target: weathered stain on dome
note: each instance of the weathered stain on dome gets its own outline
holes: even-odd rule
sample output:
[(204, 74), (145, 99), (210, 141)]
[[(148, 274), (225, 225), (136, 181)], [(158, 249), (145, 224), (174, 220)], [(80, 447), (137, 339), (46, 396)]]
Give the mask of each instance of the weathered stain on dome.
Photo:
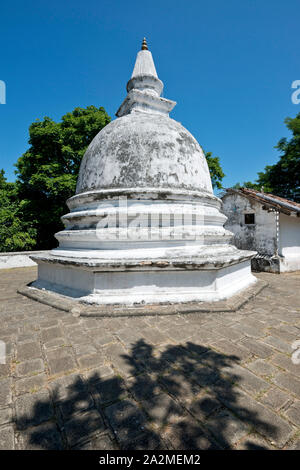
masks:
[(83, 159), (77, 186), (77, 194), (92, 189), (122, 188), (133, 186), (138, 179), (140, 187), (159, 187), (212, 191), (211, 183), (207, 163), (201, 147), (188, 131), (180, 124), (167, 116), (140, 112), (134, 112), (110, 123), (96, 136), (88, 148)]

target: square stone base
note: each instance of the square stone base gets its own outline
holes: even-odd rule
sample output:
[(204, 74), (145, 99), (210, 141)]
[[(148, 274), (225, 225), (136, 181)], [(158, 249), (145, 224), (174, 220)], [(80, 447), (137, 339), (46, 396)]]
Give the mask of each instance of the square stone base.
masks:
[(102, 265), (98, 270), (96, 265), (90, 267), (79, 263), (55, 262), (34, 258), (38, 265), (38, 279), (31, 285), (36, 288), (58, 293), (86, 303), (105, 305), (117, 305), (152, 304), (187, 302), (212, 302), (226, 299), (254, 284), (257, 280), (251, 273), (250, 259), (228, 266), (211, 269), (176, 269), (164, 268), (124, 269), (118, 268), (105, 270)]

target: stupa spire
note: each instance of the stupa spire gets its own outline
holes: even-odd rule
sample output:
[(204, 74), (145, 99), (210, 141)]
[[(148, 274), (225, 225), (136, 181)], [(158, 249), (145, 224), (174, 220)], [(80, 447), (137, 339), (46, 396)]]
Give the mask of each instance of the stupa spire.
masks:
[(137, 54), (133, 72), (130, 79), (127, 84), (127, 90), (128, 94), (116, 114), (119, 117), (138, 111), (139, 112), (168, 115), (175, 105), (176, 103), (173, 101), (160, 97), (163, 87), (163, 83), (158, 77), (151, 52), (149, 51), (146, 39), (144, 37), (141, 49)]
[(147, 41), (146, 43), (146, 38), (143, 39), (141, 50), (138, 52), (133, 72), (131, 78), (132, 78), (143, 75), (148, 75), (153, 76), (158, 79), (158, 77), (154, 63), (152, 55), (148, 48)]
[(148, 50), (148, 47), (147, 42), (145, 36), (143, 39), (141, 50)]

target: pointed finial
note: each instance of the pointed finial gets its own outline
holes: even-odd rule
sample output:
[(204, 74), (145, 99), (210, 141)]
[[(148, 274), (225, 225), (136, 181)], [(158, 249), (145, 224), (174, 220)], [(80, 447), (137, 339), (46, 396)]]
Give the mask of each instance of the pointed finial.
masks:
[(142, 50), (148, 50), (148, 47), (147, 42), (145, 36), (142, 43), (141, 51)]

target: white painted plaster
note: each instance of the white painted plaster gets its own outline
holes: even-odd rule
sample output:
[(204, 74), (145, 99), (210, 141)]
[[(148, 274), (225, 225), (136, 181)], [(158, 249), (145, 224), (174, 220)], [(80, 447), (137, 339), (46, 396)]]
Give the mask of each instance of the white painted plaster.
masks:
[(108, 272), (89, 272), (85, 270), (62, 266), (54, 266), (40, 262), (41, 273), (37, 282), (32, 285), (39, 288), (53, 291), (76, 298), (86, 303), (118, 304), (131, 305), (135, 303), (151, 304), (167, 302), (215, 301), (227, 298), (255, 283), (256, 279), (251, 273), (249, 260), (222, 269), (163, 271), (128, 271), (118, 272), (114, 271)]
[(34, 254), (44, 253), (45, 254), (47, 252), (29, 251), (27, 252), (16, 252), (0, 253), (0, 269), (7, 269), (25, 267), (29, 267), (36, 266), (36, 262), (35, 262), (29, 257)]
[(300, 270), (300, 217), (292, 217), (284, 214), (280, 214), (279, 222), (280, 230), (279, 244), (280, 248), (279, 254), (284, 258), (281, 260), (280, 267), (282, 272)]
[[(247, 250), (255, 250), (262, 256), (277, 257), (278, 261), (273, 267), (276, 272), (280, 272), (300, 270), (300, 218), (293, 215), (279, 214), (279, 222), (277, 231), (276, 229), (276, 211), (269, 212), (263, 208), (261, 203), (235, 193), (227, 193), (223, 198), (223, 212), (228, 218), (224, 227), (234, 234), (234, 243), (238, 248)], [(244, 213), (255, 213), (255, 225), (250, 225), (244, 224)], [(267, 264), (262, 263), (262, 269), (270, 270)], [(287, 208), (294, 206), (286, 204)]]
[[(276, 248), (276, 216), (275, 212), (270, 212), (263, 210), (262, 205), (255, 201), (250, 201), (249, 199), (238, 194), (232, 194), (228, 193), (222, 198), (223, 202), (223, 206), (222, 210), (228, 219), (225, 224), (225, 228), (234, 233), (234, 243), (238, 248), (246, 250), (254, 250), (261, 254), (272, 256), (275, 252)], [(250, 225), (245, 224), (244, 217), (245, 213), (255, 213), (255, 225)]]

